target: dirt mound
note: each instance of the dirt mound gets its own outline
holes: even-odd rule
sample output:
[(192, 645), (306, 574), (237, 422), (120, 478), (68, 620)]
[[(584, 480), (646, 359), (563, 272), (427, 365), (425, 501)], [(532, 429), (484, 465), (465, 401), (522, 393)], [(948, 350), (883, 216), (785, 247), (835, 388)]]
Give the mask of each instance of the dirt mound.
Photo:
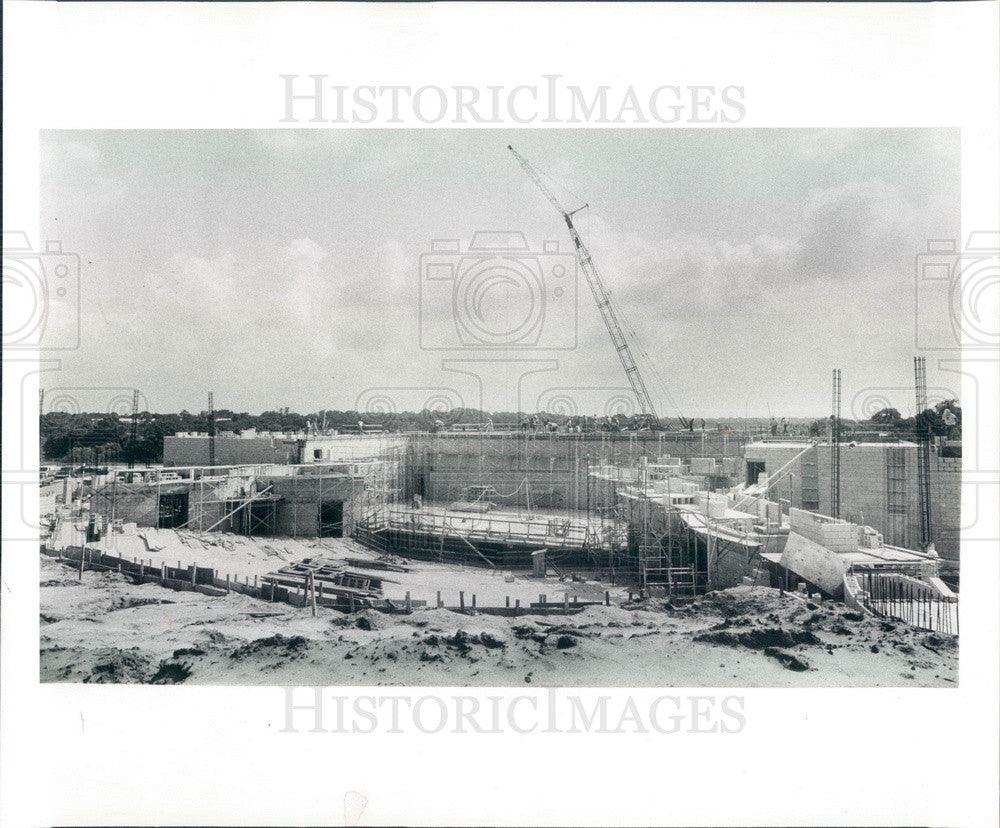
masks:
[(760, 650), (777, 647), (790, 647), (798, 645), (814, 645), (822, 643), (810, 630), (790, 630), (780, 627), (758, 628), (737, 632), (728, 630), (710, 631), (694, 636), (694, 641)]
[(394, 617), (373, 609), (366, 609), (356, 613), (339, 615), (330, 620), (332, 625), (339, 628), (354, 628), (366, 631), (376, 631), (388, 629), (400, 622)]
[(926, 648), (936, 653), (957, 651), (959, 638), (957, 636), (938, 633), (931, 633), (923, 637), (921, 644)]
[(85, 683), (144, 683), (151, 672), (151, 658), (137, 649), (130, 650), (113, 649), (100, 655), (93, 667), (90, 675), (84, 678)]
[(274, 654), (278, 655), (291, 654), (297, 654), (308, 647), (310, 642), (303, 636), (294, 636), (287, 638), (279, 633), (272, 636), (255, 640), (238, 648), (231, 653), (230, 658), (239, 660), (260, 654)]
[(353, 619), (355, 628), (367, 631), (376, 631), (386, 629), (396, 624), (395, 620), (376, 610), (367, 609), (358, 613)]
[(787, 669), (797, 672), (803, 672), (809, 670), (810, 666), (808, 662), (791, 653), (786, 652), (775, 647), (766, 647), (764, 650), (765, 655), (776, 659)]
[(149, 679), (149, 683), (156, 684), (174, 684), (181, 683), (191, 675), (192, 671), (191, 667), (187, 664), (168, 661), (162, 661), (156, 673)]
[(784, 600), (778, 591), (767, 587), (736, 587), (726, 590), (709, 592), (689, 605), (692, 611), (713, 611), (725, 617), (746, 616), (760, 617), (781, 606)]
[(508, 643), (500, 637), (489, 632), (469, 633), (460, 629), (449, 635), (439, 635), (434, 632), (423, 637), (422, 643), (430, 647), (443, 647), (464, 656), (470, 653), (475, 646), (481, 646), (491, 650), (498, 649), (504, 649)]
[(108, 608), (108, 612), (111, 612), (143, 606), (165, 604), (173, 604), (174, 602), (169, 600), (154, 598), (121, 596), (112, 601)]

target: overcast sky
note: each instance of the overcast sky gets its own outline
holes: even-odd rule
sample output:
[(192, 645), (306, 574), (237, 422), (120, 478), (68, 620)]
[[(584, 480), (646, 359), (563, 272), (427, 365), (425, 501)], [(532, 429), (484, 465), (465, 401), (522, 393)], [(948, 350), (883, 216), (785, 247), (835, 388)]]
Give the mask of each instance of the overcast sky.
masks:
[[(556, 296), (552, 256), (507, 258), (508, 268), (494, 271), (458, 254), (426, 258), (434, 239), (460, 239), (464, 251), (476, 230), (520, 230), (535, 253), (550, 239), (571, 250), (567, 227), (505, 149), (509, 142), (549, 176), (549, 184), (568, 209), (591, 205), (574, 217), (600, 271), (665, 383), (646, 377), (662, 414), (699, 416), (821, 416), (829, 412), (831, 368), (842, 368), (845, 406), (872, 406), (869, 387), (905, 412), (912, 409), (915, 259), (929, 240), (959, 236), (959, 135), (955, 130), (315, 130), (45, 132), (42, 138), (42, 233), (81, 256), (82, 347), (64, 356), (61, 372), (44, 375), (46, 387), (139, 387), (151, 411), (202, 410), (212, 389), (217, 407), (255, 412), (287, 405), (300, 412), (367, 407), (388, 396), (399, 409), (420, 408), (431, 397), (478, 406), (480, 394), (472, 377), (444, 369), (442, 360), (479, 360), (459, 366), (482, 377), (486, 408), (514, 409), (519, 375), (557, 361), (558, 369), (525, 377), (521, 407), (565, 406), (571, 398), (581, 414), (599, 411), (628, 384), (582, 274), (567, 273)], [(501, 341), (521, 320), (529, 347), (485, 351), (481, 341)], [(465, 280), (428, 279), (430, 264), (450, 262)], [(929, 360), (931, 390), (956, 385)]]

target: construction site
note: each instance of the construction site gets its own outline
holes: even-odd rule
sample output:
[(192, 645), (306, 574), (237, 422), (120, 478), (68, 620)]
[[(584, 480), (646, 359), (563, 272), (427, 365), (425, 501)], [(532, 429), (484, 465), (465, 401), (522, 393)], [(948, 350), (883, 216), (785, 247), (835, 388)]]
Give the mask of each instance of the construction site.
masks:
[[(827, 434), (805, 437), (696, 430), (691, 419), (663, 417), (654, 392), (662, 380), (609, 291), (572, 219), (531, 164), (511, 149), (519, 164), (561, 216), (640, 414), (612, 429), (565, 424), (503, 428), (481, 422), (406, 433), (346, 433), (318, 426), (301, 433), (219, 434), (209, 406), (209, 431), (166, 436), (161, 465), (126, 463), (49, 482), (42, 487), (42, 678), (49, 681), (449, 684), (860, 686), (944, 685), (957, 681), (961, 450), (920, 419), (928, 407), (924, 358), (913, 359), (916, 439), (877, 434), (865, 442), (843, 438), (841, 371), (833, 368)], [(133, 400), (133, 446), (139, 393)]]

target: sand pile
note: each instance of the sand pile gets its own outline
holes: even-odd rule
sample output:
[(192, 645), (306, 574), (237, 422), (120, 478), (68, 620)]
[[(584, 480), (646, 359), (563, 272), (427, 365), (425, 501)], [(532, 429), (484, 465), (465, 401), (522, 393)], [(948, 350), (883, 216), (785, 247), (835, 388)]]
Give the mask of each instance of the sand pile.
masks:
[(742, 587), (710, 594), (683, 606), (656, 599), (622, 606), (589, 606), (577, 614), (515, 617), (425, 609), (402, 615), (367, 610), (351, 615), (272, 604), (235, 593), (219, 597), (165, 590), (155, 584), (136, 585), (116, 573), (85, 572), (83, 580), (58, 562), (41, 558), (41, 672), (43, 681), (236, 684), (562, 686), (953, 686), (958, 677), (957, 639), (862, 615), (838, 603), (815, 604), (771, 589)]

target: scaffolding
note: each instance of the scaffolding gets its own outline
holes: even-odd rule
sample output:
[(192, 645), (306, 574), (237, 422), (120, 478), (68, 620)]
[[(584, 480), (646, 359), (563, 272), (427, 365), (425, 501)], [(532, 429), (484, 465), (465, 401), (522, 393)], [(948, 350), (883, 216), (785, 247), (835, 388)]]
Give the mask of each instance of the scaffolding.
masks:
[(250, 536), (335, 537), (349, 535), (357, 523), (395, 500), (399, 491), (400, 462), (396, 459), (291, 466), (271, 464), (227, 467), (189, 467), (114, 474), (108, 482), (95, 488), (87, 495), (93, 509), (110, 520), (127, 520), (159, 528), (182, 529), (198, 532), (231, 532)]
[(676, 467), (663, 464), (649, 464), (641, 457), (636, 466), (606, 465), (591, 470), (591, 477), (601, 485), (609, 487), (610, 512), (616, 525), (624, 526), (625, 545), (616, 550), (611, 564), (617, 578), (637, 583), (646, 593), (661, 592), (671, 599), (692, 597), (705, 589), (708, 581), (708, 550), (701, 556), (696, 540), (680, 519), (676, 503), (689, 503), (693, 496), (694, 485), (671, 476), (677, 472)]
[(506, 567), (531, 567), (531, 553), (545, 548), (547, 561), (557, 568), (560, 564), (591, 567), (599, 565), (606, 549), (624, 540), (614, 537), (614, 527), (602, 521), (568, 519), (556, 513), (536, 514), (532, 517), (509, 514), (459, 512), (433, 507), (412, 508), (390, 505), (360, 522), (354, 537), (368, 545), (406, 557), (443, 561), (455, 561)]

